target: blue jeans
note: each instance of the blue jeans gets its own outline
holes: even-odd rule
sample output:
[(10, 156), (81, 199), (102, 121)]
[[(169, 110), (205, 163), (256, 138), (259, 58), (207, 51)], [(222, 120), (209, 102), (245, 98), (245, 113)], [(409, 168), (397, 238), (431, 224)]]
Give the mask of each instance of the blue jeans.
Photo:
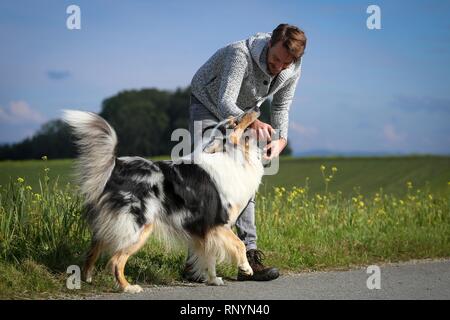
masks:
[[(249, 202), (238, 218), (236, 222), (237, 235), (244, 243), (247, 250), (253, 249), (257, 249), (256, 242), (257, 238), (255, 220), (255, 197), (253, 197)], [(189, 129), (192, 140), (195, 134), (202, 134), (194, 131), (194, 121), (202, 121), (202, 125), (201, 128), (203, 129), (212, 125), (216, 125), (220, 120), (213, 114), (202, 104), (195, 97), (191, 95), (191, 101), (189, 111), (190, 116)]]

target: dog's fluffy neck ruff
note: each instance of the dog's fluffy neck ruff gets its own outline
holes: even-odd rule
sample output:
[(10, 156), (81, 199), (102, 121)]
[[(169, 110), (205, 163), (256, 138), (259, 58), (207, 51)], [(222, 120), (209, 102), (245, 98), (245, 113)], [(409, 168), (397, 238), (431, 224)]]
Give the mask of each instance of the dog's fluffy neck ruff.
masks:
[(218, 152), (212, 154), (201, 152), (197, 155), (195, 163), (204, 169), (212, 178), (215, 182), (224, 204), (228, 203), (239, 206), (242, 210), (257, 191), (263, 175), (264, 171), (263, 165), (258, 157), (257, 149), (253, 149), (249, 154), (248, 161), (242, 162), (235, 159), (227, 153)]

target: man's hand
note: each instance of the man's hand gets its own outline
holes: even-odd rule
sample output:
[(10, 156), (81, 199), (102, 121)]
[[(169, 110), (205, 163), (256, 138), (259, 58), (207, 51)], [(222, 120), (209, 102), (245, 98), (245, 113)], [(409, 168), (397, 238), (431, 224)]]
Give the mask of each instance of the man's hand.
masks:
[(249, 126), (249, 127), (255, 130), (258, 138), (261, 141), (270, 141), (271, 139), (271, 135), (276, 132), (275, 131), (272, 127), (272, 126), (257, 119)]
[(283, 150), (286, 146), (287, 142), (285, 138), (279, 138), (281, 139), (272, 141), (264, 147), (264, 152), (263, 159), (266, 160), (270, 160), (273, 158), (277, 157)]
[(258, 138), (261, 141), (267, 141), (268, 143), (264, 148), (264, 154), (263, 156), (264, 160), (270, 160), (278, 156), (283, 150), (286, 147), (287, 143), (286, 139), (282, 138), (278, 140), (271, 141), (271, 136), (275, 131), (272, 126), (257, 119), (252, 123), (249, 127), (255, 130)]

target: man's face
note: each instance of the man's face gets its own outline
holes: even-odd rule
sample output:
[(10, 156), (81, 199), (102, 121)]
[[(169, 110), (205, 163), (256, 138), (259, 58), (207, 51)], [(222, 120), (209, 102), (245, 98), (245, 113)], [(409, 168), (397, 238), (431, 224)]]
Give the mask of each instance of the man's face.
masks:
[(283, 70), (287, 68), (294, 60), (294, 58), (283, 45), (281, 41), (280, 41), (273, 45), (269, 41), (269, 48), (267, 56), (267, 67), (269, 72), (273, 77), (279, 73)]

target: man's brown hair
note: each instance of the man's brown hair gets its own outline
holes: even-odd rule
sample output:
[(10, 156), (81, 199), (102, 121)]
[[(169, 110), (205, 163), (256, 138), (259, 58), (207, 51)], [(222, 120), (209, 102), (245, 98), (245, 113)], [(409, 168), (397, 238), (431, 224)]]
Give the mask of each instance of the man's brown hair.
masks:
[(303, 31), (297, 27), (293, 25), (285, 24), (279, 24), (277, 28), (273, 30), (271, 38), (271, 42), (272, 46), (281, 41), (283, 45), (294, 58), (294, 62), (300, 59), (304, 52), (306, 45), (307, 39)]

